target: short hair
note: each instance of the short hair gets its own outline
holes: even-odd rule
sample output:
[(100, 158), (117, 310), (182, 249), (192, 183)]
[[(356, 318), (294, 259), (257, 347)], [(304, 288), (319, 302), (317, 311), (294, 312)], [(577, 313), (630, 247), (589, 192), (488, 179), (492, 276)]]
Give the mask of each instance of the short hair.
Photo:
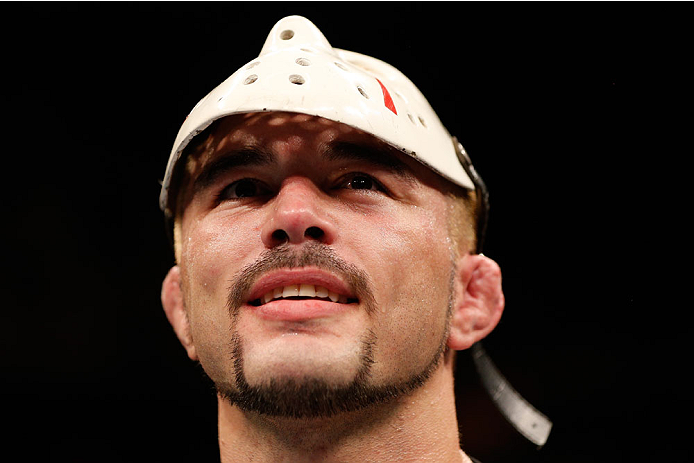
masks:
[(456, 256), (469, 253), (475, 253), (477, 248), (478, 239), (477, 232), (479, 217), (478, 199), (475, 191), (464, 188), (457, 185), (451, 184), (451, 191), (447, 193), (447, 199), (449, 203), (448, 225), (449, 235), (452, 241), (453, 250)]

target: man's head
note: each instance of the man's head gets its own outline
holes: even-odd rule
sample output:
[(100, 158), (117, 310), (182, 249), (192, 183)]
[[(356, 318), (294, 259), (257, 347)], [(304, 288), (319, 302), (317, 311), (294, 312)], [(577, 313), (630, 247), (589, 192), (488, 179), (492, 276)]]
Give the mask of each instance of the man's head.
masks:
[(474, 253), (474, 194), (442, 177), (418, 157), (354, 125), (299, 111), (254, 111), (220, 117), (189, 146), (175, 176), (169, 172), (163, 203), (173, 217), (176, 265), (165, 278), (161, 297), (168, 317), (190, 357), (199, 361), (223, 397), (244, 409), (286, 416), (322, 416), (369, 406), (409, 392), (423, 384), (441, 364), (447, 349), (465, 349), (492, 331), (504, 307), (497, 264)]

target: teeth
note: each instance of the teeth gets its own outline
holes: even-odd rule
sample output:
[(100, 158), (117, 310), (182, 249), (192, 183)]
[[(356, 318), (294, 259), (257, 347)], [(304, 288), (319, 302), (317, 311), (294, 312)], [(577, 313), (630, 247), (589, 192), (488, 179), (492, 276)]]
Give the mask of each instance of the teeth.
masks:
[(314, 297), (318, 298), (329, 299), (333, 302), (337, 302), (345, 304), (349, 302), (346, 296), (333, 292), (322, 286), (307, 284), (295, 284), (276, 288), (264, 294), (261, 299), (262, 303), (267, 303), (275, 299), (300, 296), (305, 297)]
[(301, 284), (299, 290), (299, 296), (315, 297), (316, 293), (315, 285)]
[(297, 285), (290, 285), (284, 287), (282, 295), (285, 298), (295, 296), (299, 296), (299, 286)]

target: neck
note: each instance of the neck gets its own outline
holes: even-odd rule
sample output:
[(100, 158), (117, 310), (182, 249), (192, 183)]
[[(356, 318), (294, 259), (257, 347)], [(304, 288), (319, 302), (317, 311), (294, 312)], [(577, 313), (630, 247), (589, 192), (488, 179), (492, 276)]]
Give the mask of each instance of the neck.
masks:
[[(218, 398), (218, 414), (220, 454), (222, 463), (250, 461), (261, 462), (289, 461), (294, 462), (325, 461), (358, 462), (406, 460), (414, 461), (461, 462), (453, 387), (452, 356), (446, 355), (446, 359), (439, 367), (426, 384), (406, 396), (356, 412), (343, 413), (334, 417), (314, 419), (292, 419), (269, 417), (251, 412), (244, 412), (222, 399)], [(464, 454), (461, 461), (468, 461)]]

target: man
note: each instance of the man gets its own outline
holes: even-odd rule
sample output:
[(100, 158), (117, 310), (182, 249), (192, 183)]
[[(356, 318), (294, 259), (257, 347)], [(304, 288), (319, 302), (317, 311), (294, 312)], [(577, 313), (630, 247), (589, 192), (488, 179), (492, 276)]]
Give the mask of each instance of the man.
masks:
[(484, 192), (461, 147), (448, 134), (422, 95), (406, 77), (383, 62), (355, 53), (333, 49), (317, 28), (303, 17), (288, 17), (275, 24), (258, 58), (244, 66), (199, 103), (186, 120), (175, 143), (162, 187), (161, 205), (172, 224), (176, 263), (164, 280), (161, 299), (167, 316), (190, 359), (199, 362), (217, 387), (220, 456), (222, 461), (472, 461), (460, 448), (453, 387), (454, 351), (467, 349), (493, 331), (504, 308), (500, 269), (492, 260), (477, 253), (477, 230), (483, 229)]

